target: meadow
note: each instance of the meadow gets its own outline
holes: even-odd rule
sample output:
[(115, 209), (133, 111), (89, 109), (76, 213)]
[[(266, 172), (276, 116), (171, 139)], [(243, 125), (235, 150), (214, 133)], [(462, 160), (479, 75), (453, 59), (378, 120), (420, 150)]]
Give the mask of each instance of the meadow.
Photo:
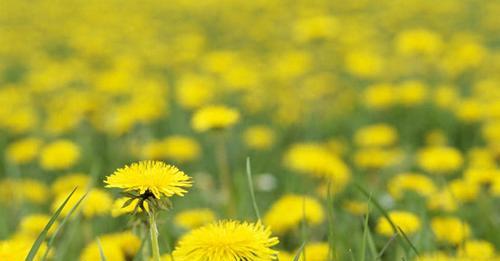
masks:
[(500, 260), (500, 1), (476, 0), (350, 0), (215, 0), (129, 1), (107, 0), (1, 0), (0, 5), (0, 217), (0, 260), (164, 261), (321, 261), (338, 260), (477, 261)]

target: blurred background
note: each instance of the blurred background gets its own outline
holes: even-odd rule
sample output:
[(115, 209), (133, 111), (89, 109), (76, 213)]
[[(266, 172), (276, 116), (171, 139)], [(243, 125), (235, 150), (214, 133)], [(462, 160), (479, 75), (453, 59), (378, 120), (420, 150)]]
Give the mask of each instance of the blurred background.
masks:
[[(272, 209), (282, 214), (292, 210), (271, 208), (287, 195), (306, 195), (319, 205), (321, 215), (310, 218), (308, 241), (321, 243), (340, 260), (360, 255), (368, 200), (354, 186), (361, 185), (389, 211), (411, 212), (420, 225), (407, 231), (420, 253), (439, 253), (450, 258), (491, 252), (491, 259), (500, 245), (500, 213), (499, 209), (500, 181), (500, 2), (481, 0), (384, 0), (380, 1), (274, 0), (177, 0), (173, 1), (57, 0), (18, 1), (2, 0), (0, 4), (0, 151), (0, 239), (5, 246), (19, 242), (32, 242), (50, 216), (74, 185), (86, 186), (97, 195), (87, 198), (73, 222), (78, 225), (64, 230), (51, 257), (55, 260), (86, 260), (80, 252), (98, 236), (122, 231), (127, 227), (128, 217), (111, 215), (112, 201), (119, 197), (118, 192), (104, 189), (103, 178), (125, 164), (144, 159), (158, 159), (174, 164), (194, 178), (195, 185), (185, 197), (174, 199), (174, 209), (164, 214), (160, 226), (162, 252), (167, 252), (187, 229), (175, 222), (175, 214), (192, 209), (210, 209), (208, 220), (231, 217), (246, 220), (255, 220), (246, 174), (246, 157), (250, 158), (258, 206), (272, 228), (284, 225), (271, 219)], [(192, 128), (192, 117), (198, 110), (220, 104), (238, 113), (237, 123), (204, 133)], [(280, 249), (293, 253), (302, 243), (300, 220), (279, 231)], [(389, 239), (378, 226), (380, 211), (370, 208), (368, 227), (373, 229), (375, 245), (379, 251)], [(230, 173), (235, 190), (230, 199), (220, 193), (218, 174), (221, 170)], [(459, 220), (459, 226), (441, 228), (433, 220), (444, 217)], [(384, 260), (399, 260), (403, 252), (394, 247), (384, 253)], [(232, 215), (225, 212), (229, 200), (235, 200), (236, 210)], [(195, 210), (194, 219), (202, 223), (206, 220)], [(470, 239), (473, 251), (464, 248)]]

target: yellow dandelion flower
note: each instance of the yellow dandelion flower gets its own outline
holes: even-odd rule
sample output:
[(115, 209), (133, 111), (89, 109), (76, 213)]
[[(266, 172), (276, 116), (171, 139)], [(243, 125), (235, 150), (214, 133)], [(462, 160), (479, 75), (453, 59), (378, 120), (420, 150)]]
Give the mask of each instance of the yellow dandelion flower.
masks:
[(178, 226), (182, 227), (186, 229), (194, 229), (199, 227), (208, 223), (214, 222), (216, 219), (216, 215), (212, 210), (208, 209), (192, 209), (184, 211), (177, 214), (174, 218), (174, 223)]
[(384, 168), (392, 166), (398, 163), (403, 158), (404, 154), (400, 149), (394, 148), (382, 148), (371, 147), (367, 148), (363, 148), (355, 152), (354, 157), (355, 164), (363, 168), (367, 168), (374, 169)]
[[(400, 228), (408, 235), (414, 234), (416, 232), (420, 229), (421, 225), (420, 219), (414, 214), (410, 212), (402, 211), (391, 211), (388, 215), (395, 225)], [(384, 217), (380, 217), (377, 223), (376, 230), (379, 234), (386, 236), (392, 236), (394, 233), (393, 229), (388, 220)]]
[(429, 196), (433, 194), (438, 190), (431, 179), (423, 175), (415, 173), (402, 173), (392, 178), (388, 183), (388, 191), (394, 198), (398, 199), (402, 198), (405, 192), (410, 191), (414, 192), (424, 197)]
[(107, 188), (121, 188), (128, 192), (137, 192), (142, 195), (146, 193), (151, 193), (155, 198), (159, 199), (163, 196), (170, 197), (174, 195), (183, 196), (187, 191), (184, 189), (192, 186), (191, 178), (174, 166), (158, 161), (141, 161), (136, 163), (133, 163), (117, 170), (111, 175), (106, 177), (105, 183)]
[(219, 105), (212, 105), (200, 109), (193, 115), (191, 123), (193, 129), (199, 132), (204, 132), (210, 130), (224, 129), (232, 126), (238, 122), (240, 115), (238, 111), (234, 109), (225, 106)]
[(494, 260), (495, 254), (495, 246), (491, 243), (487, 241), (483, 240), (469, 240), (471, 241), (466, 241), (464, 245), (459, 249), (458, 254), (459, 257), (469, 258), (475, 260), (487, 260), (491, 259)]
[[(41, 214), (34, 214), (27, 216), (23, 217), (20, 223), (19, 232), (20, 234), (34, 238), (36, 238), (44, 228), (49, 221), (51, 217), (49, 215)], [(52, 235), (55, 230), (58, 226), (57, 220), (48, 231), (47, 235)]]
[(398, 86), (398, 95), (400, 103), (406, 106), (414, 106), (420, 104), (424, 102), (427, 96), (428, 90), (428, 86), (420, 81), (414, 80), (409, 80), (402, 83)]
[(478, 184), (465, 179), (456, 179), (454, 180), (449, 182), (448, 185), (448, 189), (452, 195), (457, 201), (465, 203), (474, 201), (479, 195), (481, 186)]
[(397, 142), (398, 136), (397, 130), (393, 127), (389, 125), (385, 124), (375, 124), (373, 125), (367, 126), (357, 130), (354, 137), (355, 143), (360, 146), (366, 147), (375, 146), (390, 146)]
[(464, 240), (470, 236), (471, 230), (468, 224), (461, 220), (456, 217), (450, 217), (436, 217), (431, 220), (431, 227), (433, 232), (435, 236), (438, 241), (457, 245), (464, 241)]
[(175, 135), (177, 136), (171, 136), (164, 138), (161, 142), (165, 150), (165, 154), (166, 158), (170, 159), (177, 162), (186, 162), (194, 160), (199, 156), (201, 149), (199, 144), (193, 139), (189, 137), (185, 136)]
[(35, 138), (24, 138), (26, 139), (19, 140), (9, 144), (6, 150), (7, 158), (11, 161), (18, 164), (24, 164), (33, 161), (36, 157), (39, 151), (40, 146), (42, 145), (42, 140)]
[(263, 218), (264, 223), (270, 226), (275, 233), (282, 234), (297, 227), (301, 223), (304, 218), (310, 224), (317, 225), (323, 222), (325, 214), (322, 206), (319, 201), (311, 197), (298, 195), (289, 194), (282, 197), (274, 203)]
[(80, 156), (80, 149), (76, 144), (71, 141), (67, 140), (58, 140), (43, 147), (40, 156), (40, 164), (44, 169), (49, 170), (59, 170), (66, 169), (73, 166), (78, 160)]
[(369, 209), (369, 206), (367, 202), (363, 201), (353, 200), (349, 200), (344, 203), (342, 207), (347, 210), (347, 211), (353, 215), (360, 216), (364, 215), (364, 214), (368, 213)]
[(256, 125), (258, 126), (253, 126), (249, 128), (245, 131), (243, 136), (245, 143), (249, 148), (257, 150), (262, 150), (269, 149), (273, 144), (275, 139), (275, 135), (272, 129), (266, 126), (260, 125)]
[(81, 173), (73, 173), (59, 177), (52, 183), (51, 188), (52, 193), (57, 196), (58, 195), (65, 194), (66, 196), (76, 187), (82, 190), (84, 190), (89, 186), (91, 181), (89, 176), (85, 174)]
[(371, 85), (366, 88), (363, 93), (363, 100), (366, 107), (377, 109), (386, 109), (396, 104), (397, 98), (397, 91), (396, 87), (388, 83), (379, 83), (377, 84)]
[(228, 220), (213, 223), (193, 230), (179, 239), (179, 243), (173, 253), (175, 260), (184, 261), (216, 261), (239, 260), (247, 260), (260, 261), (275, 260), (278, 252), (271, 248), (279, 242), (277, 237), (271, 237), (271, 230), (260, 223), (251, 223)]
[(438, 146), (432, 147), (425, 148), (419, 151), (417, 160), (419, 165), (423, 170), (436, 174), (450, 174), (458, 169), (462, 166), (463, 162), (463, 158), (461, 152), (455, 148), (443, 146)]
[(325, 261), (329, 260), (329, 254), (330, 248), (328, 243), (324, 242), (314, 242), (306, 245), (299, 259), (301, 261), (307, 260), (308, 261)]
[[(112, 204), (112, 199), (110, 195), (106, 192), (102, 190), (98, 189), (93, 189), (88, 192), (86, 198), (82, 202), (80, 208), (82, 213), (84, 217), (89, 218), (96, 216), (102, 216), (108, 214)], [(71, 209), (85, 193), (81, 190), (75, 192), (68, 202), (66, 207), (61, 211), (61, 216), (65, 216), (69, 213)], [(52, 206), (52, 210), (55, 212), (68, 196), (67, 194), (60, 194), (54, 199)]]
[[(23, 237), (19, 237), (8, 240), (0, 241), (0, 260), (17, 261), (21, 261), (25, 260), (36, 238)], [(43, 252), (44, 254), (47, 248), (46, 243), (42, 243), (39, 250), (36, 255), (34, 260), (42, 260)]]
[(290, 169), (302, 173), (322, 178), (330, 179), (332, 184), (335, 186), (336, 191), (341, 191), (349, 181), (351, 176), (349, 167), (342, 161), (342, 159), (321, 145), (312, 143), (300, 143), (294, 145), (288, 150), (284, 156), (284, 164)]

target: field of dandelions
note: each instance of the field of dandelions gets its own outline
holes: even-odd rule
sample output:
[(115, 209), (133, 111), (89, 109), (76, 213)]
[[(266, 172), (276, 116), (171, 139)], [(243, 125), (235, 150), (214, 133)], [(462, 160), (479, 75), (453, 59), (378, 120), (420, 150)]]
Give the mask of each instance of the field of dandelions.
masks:
[(129, 1), (107, 0), (0, 0), (0, 220), (0, 261), (159, 261), (325, 261), (336, 260), (477, 261), (500, 260), (500, 1), (483, 0), (352, 0), (221, 0)]

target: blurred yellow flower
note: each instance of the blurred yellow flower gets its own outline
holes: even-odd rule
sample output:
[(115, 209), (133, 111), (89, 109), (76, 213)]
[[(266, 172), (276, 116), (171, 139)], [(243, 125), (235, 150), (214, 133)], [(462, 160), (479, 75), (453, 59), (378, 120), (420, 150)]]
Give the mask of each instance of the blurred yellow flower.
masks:
[[(106, 192), (100, 189), (91, 189), (79, 207), (79, 209), (85, 218), (92, 218), (98, 216), (108, 215), (110, 211), (112, 204), (112, 197)], [(77, 190), (68, 201), (66, 205), (62, 210), (60, 215), (64, 217), (69, 214), (70, 211), (76, 204), (85, 193), (81, 190)], [(69, 194), (61, 194), (56, 197), (52, 203), (51, 207), (52, 211), (56, 211), (61, 205), (69, 195)]]
[(431, 179), (423, 175), (416, 173), (402, 173), (397, 175), (390, 179), (387, 186), (389, 192), (394, 198), (398, 199), (402, 198), (405, 192), (411, 191), (416, 193), (424, 197), (428, 197), (432, 195), (438, 190)]
[(366, 126), (359, 129), (355, 132), (354, 139), (355, 143), (359, 146), (367, 147), (378, 146), (390, 146), (397, 142), (398, 138), (397, 130), (393, 127), (387, 124), (374, 124), (372, 125)]
[(365, 88), (363, 92), (363, 103), (366, 107), (370, 108), (379, 109), (386, 109), (396, 104), (397, 100), (397, 91), (396, 87), (391, 84), (387, 83), (379, 83), (377, 84), (371, 85)]
[(420, 81), (414, 80), (408, 80), (398, 85), (397, 89), (398, 93), (398, 101), (402, 104), (406, 106), (414, 106), (423, 103), (427, 97), (428, 89), (427, 85), (426, 85)]
[[(141, 244), (141, 242), (139, 238), (130, 232), (126, 231), (120, 233), (108, 234), (98, 237), (103, 251), (107, 260), (112, 261), (124, 261), (133, 258), (139, 249)], [(85, 247), (80, 255), (80, 261), (92, 261), (101, 259), (100, 248), (97, 242), (93, 241)]]
[(451, 217), (436, 217), (431, 220), (431, 227), (434, 234), (437, 240), (441, 242), (455, 245), (459, 244), (469, 237), (471, 233), (469, 225), (465, 222), (455, 217), (449, 216)]
[(194, 229), (202, 226), (206, 224), (214, 222), (216, 219), (216, 215), (212, 210), (208, 209), (191, 209), (180, 212), (175, 216), (173, 221), (176, 225), (185, 229)]
[(363, 78), (372, 78), (378, 76), (382, 72), (384, 64), (383, 58), (378, 54), (374, 52), (365, 50), (356, 50), (348, 53), (345, 58), (345, 64), (347, 71), (356, 76)]
[(89, 186), (91, 181), (89, 176), (85, 174), (81, 173), (71, 173), (66, 175), (58, 177), (51, 185), (51, 189), (52, 193), (56, 196), (64, 194), (66, 196), (76, 187), (81, 190), (85, 190)]
[(440, 52), (443, 45), (442, 40), (439, 34), (435, 32), (425, 29), (412, 29), (403, 31), (398, 34), (395, 41), (397, 51), (402, 54), (407, 55), (425, 55), (432, 56), (436, 55)]
[(326, 261), (330, 260), (329, 255), (330, 251), (330, 247), (328, 243), (326, 242), (313, 242), (306, 244), (300, 256), (299, 260), (304, 261), (304, 260), (317, 261)]
[[(42, 231), (45, 227), (49, 221), (51, 217), (49, 215), (41, 214), (32, 214), (22, 218), (20, 223), (19, 232), (24, 235), (32, 238), (36, 238)], [(58, 226), (57, 220), (48, 231), (46, 235), (51, 236), (55, 231)]]
[(369, 212), (369, 206), (367, 202), (355, 200), (348, 200), (342, 205), (342, 209), (343, 208), (349, 212), (350, 214), (358, 216), (361, 216)]
[(335, 17), (323, 15), (319, 15), (300, 19), (295, 22), (293, 30), (294, 36), (297, 41), (302, 42), (306, 42), (321, 39), (329, 39), (333, 37), (337, 34), (338, 28), (338, 22)]
[(421, 149), (418, 153), (417, 158), (419, 166), (424, 170), (433, 174), (451, 174), (456, 171), (461, 167), (463, 163), (463, 159), (462, 155), (458, 149), (452, 147), (442, 146), (434, 146)]
[(274, 131), (270, 128), (266, 126), (262, 125), (255, 125), (245, 130), (243, 136), (245, 143), (249, 148), (257, 150), (262, 150), (269, 149), (274, 143), (275, 139), (275, 135)]
[(364, 148), (360, 149), (354, 153), (354, 161), (356, 165), (363, 168), (374, 169), (384, 168), (392, 166), (400, 162), (404, 155), (400, 149), (394, 148), (388, 149), (371, 147), (373, 148)]
[(336, 155), (332, 153), (324, 147), (318, 144), (312, 143), (296, 143), (285, 153), (283, 161), (285, 166), (292, 170), (302, 173), (328, 179), (336, 188), (337, 191), (341, 191), (349, 181), (351, 176), (349, 167)]
[[(411, 235), (417, 232), (421, 227), (421, 223), (419, 218), (414, 214), (410, 212), (404, 211), (389, 211), (388, 215), (397, 228), (398, 227), (403, 230), (406, 235)], [(392, 227), (388, 220), (384, 217), (379, 217), (376, 228), (377, 233), (386, 236), (392, 236), (395, 232)]]
[(464, 244), (458, 251), (458, 256), (461, 258), (468, 258), (472, 260), (486, 260), (490, 259), (494, 260), (495, 254), (495, 246), (491, 243), (487, 241), (483, 240), (467, 240)]
[(200, 132), (204, 132), (210, 130), (224, 129), (232, 126), (239, 121), (240, 115), (238, 111), (234, 109), (225, 106), (217, 105), (210, 106), (204, 107), (195, 112), (192, 118), (191, 124), (194, 130)]
[(181, 76), (176, 89), (177, 101), (183, 108), (190, 109), (195, 109), (207, 104), (211, 102), (215, 93), (214, 87), (214, 83), (213, 79), (205, 76), (191, 74), (187, 74)]
[(323, 222), (325, 213), (322, 206), (319, 201), (311, 197), (291, 194), (288, 194), (283, 196), (275, 202), (272, 205), (263, 218), (263, 222), (271, 227), (274, 233), (282, 234), (293, 229), (297, 228), (301, 221), (304, 219), (311, 225), (318, 225)]
[(40, 163), (41, 167), (47, 170), (61, 170), (69, 168), (75, 165), (75, 163), (79, 160), (80, 156), (80, 148), (73, 142), (69, 140), (57, 140), (53, 142), (48, 144), (43, 147), (40, 153)]
[(42, 140), (35, 138), (24, 138), (26, 139), (17, 140), (9, 145), (6, 149), (7, 158), (13, 162), (19, 164), (23, 164), (28, 163), (34, 160), (37, 156), (40, 148), (42, 144)]
[(278, 252), (270, 248), (279, 243), (278, 238), (271, 236), (271, 230), (260, 223), (251, 223), (227, 220), (209, 224), (193, 230), (180, 238), (176, 247), (173, 253), (175, 260), (183, 261), (194, 260), (219, 261), (220, 260), (254, 260), (258, 261), (273, 260)]

